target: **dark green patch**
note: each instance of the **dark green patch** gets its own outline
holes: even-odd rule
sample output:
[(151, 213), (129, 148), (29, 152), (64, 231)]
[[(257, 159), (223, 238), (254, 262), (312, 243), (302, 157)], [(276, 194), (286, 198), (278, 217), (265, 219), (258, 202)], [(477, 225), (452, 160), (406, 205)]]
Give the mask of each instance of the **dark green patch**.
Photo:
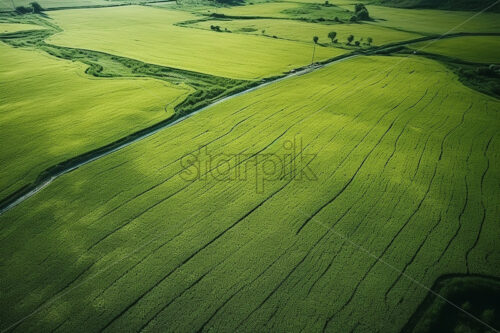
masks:
[[(402, 331), (404, 332), (490, 332), (492, 326), (495, 330), (500, 330), (500, 279), (482, 276), (464, 276), (446, 276), (439, 279), (432, 288), (435, 293), (430, 293), (416, 311)], [(443, 296), (437, 298), (436, 294)]]

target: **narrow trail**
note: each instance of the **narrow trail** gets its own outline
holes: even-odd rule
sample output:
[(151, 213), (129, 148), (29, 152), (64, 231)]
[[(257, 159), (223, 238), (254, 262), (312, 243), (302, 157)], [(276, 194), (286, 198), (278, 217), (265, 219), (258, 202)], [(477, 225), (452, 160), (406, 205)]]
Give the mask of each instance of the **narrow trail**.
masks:
[(318, 63), (288, 73), (280, 77), (274, 78), (240, 92), (222, 98), (197, 110), (178, 118), (171, 118), (145, 129), (141, 130), (139, 135), (134, 135), (118, 140), (98, 149), (83, 154), (62, 162), (44, 171), (35, 182), (22, 188), (4, 199), (0, 203), (0, 215), (4, 213), (30, 198), (48, 186), (55, 180), (61, 176), (73, 171), (80, 167), (95, 161), (155, 134), (160, 131), (175, 125), (209, 108), (229, 100), (282, 81), (291, 78), (307, 74), (325, 67), (339, 63), (356, 57), (373, 55), (387, 50), (390, 54), (392, 49), (399, 46), (403, 46), (419, 42), (474, 35), (474, 36), (491, 35), (500, 35), (500, 34), (480, 33), (458, 33), (442, 36), (428, 36), (411, 40), (383, 45), (369, 50), (361, 51), (355, 51)]

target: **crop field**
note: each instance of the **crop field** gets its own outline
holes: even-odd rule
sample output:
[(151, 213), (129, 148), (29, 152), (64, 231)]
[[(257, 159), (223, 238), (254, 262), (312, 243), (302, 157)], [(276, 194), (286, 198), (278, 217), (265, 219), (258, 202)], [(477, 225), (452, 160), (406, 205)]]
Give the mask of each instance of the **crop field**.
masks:
[[(40, 0), (40, 4), (45, 8), (69, 7), (82, 6), (91, 6), (108, 5), (113, 3), (116, 1), (102, 0)], [(27, 6), (32, 0), (16, 0), (13, 2), (10, 0), (0, 0), (0, 10), (13, 10), (13, 3), (16, 6)]]
[[(90, 150), (94, 149), (137, 130), (167, 118), (173, 114), (173, 107), (182, 101), (190, 91), (189, 87), (175, 86), (163, 82), (144, 79), (116, 79), (96, 80), (84, 74), (85, 65), (58, 60), (40, 52), (12, 48), (0, 42), (2, 61), (0, 68), (0, 81), (8, 85), (0, 90), (0, 120), (2, 127), (0, 134), (0, 144), (2, 148), (0, 154), (0, 199), (25, 184), (34, 180), (43, 170), (64, 160)], [(24, 140), (27, 136), (32, 140)]]
[[(134, 6), (127, 7), (96, 9), (68, 10), (52, 12), (51, 16), (65, 31), (55, 35), (47, 41), (57, 45), (95, 50), (119, 55), (151, 63), (237, 79), (257, 79), (275, 75), (311, 63), (312, 42), (306, 43), (280, 40), (274, 41), (266, 37), (229, 34), (190, 29), (173, 25), (177, 22), (196, 19), (195, 15), (180, 11)], [(316, 51), (316, 60), (323, 60), (343, 54), (343, 50), (331, 48), (318, 47)]]
[[(50, 9), (70, 8), (77, 7), (99, 7), (114, 6), (122, 4), (132, 4), (153, 2), (157, 0), (88, 0), (40, 0), (39, 3), (43, 8)], [(0, 11), (4, 11), (11, 10), (15, 7), (20, 6), (28, 6), (33, 0), (0, 0)]]
[[(372, 17), (376, 19), (374, 24), (382, 26), (404, 30), (404, 31), (417, 32), (425, 34), (443, 34), (453, 32), (496, 32), (500, 31), (500, 14), (496, 13), (486, 13), (476, 16), (469, 12), (452, 11), (432, 10), (423, 9), (413, 10), (375, 6), (367, 6)], [(353, 6), (343, 6), (349, 8)]]
[[(345, 331), (355, 328), (394, 331), (413, 312), (427, 291), (401, 275), (406, 273), (427, 285), (444, 273), (465, 272), (498, 275), (499, 251), (491, 251), (500, 233), (497, 223), (500, 167), (499, 102), (464, 87), (447, 68), (430, 60), (414, 58), (395, 64), (392, 58), (357, 58), (272, 85), (215, 106), (170, 129), (64, 177), (36, 196), (0, 217), (3, 261), (4, 304), (18, 304), (2, 312), (2, 323), (12, 323), (41, 306), (40, 310), (19, 326), (17, 330), (77, 330), (84, 325), (87, 330), (194, 331), (200, 329), (259, 331), (264, 330), (298, 331), (306, 327), (312, 330)], [(258, 152), (277, 155), (286, 154), (286, 142), (301, 140), (294, 148), (301, 158), (315, 154), (314, 160), (305, 162), (316, 174), (317, 180), (294, 181), (285, 175), (263, 183), (262, 191), (256, 191), (263, 170), (249, 168), (246, 181), (222, 181), (209, 177), (183, 180), (180, 158), (203, 147), (214, 156), (221, 153), (250, 158)], [(236, 159), (223, 166), (222, 175), (236, 167)], [(354, 245), (356, 243), (385, 261), (379, 262)], [(381, 305), (357, 311), (369, 300)], [(381, 89), (385, 91), (383, 101), (377, 97)], [(203, 210), (188, 209), (194, 204)]]
[(352, 34), (356, 40), (363, 38), (364, 42), (369, 37), (373, 38), (373, 45), (380, 45), (418, 38), (423, 36), (418, 34), (404, 32), (377, 26), (370, 24), (351, 24), (329, 25), (317, 24), (298, 21), (277, 20), (263, 19), (258, 19), (254, 20), (234, 20), (226, 21), (212, 20), (197, 22), (189, 26), (199, 27), (209, 30), (211, 25), (219, 25), (224, 29), (226, 28), (234, 33), (242, 33), (259, 35), (274, 36), (285, 39), (304, 42), (310, 42), (313, 36), (318, 36), (320, 43), (331, 43), (331, 40), (327, 37), (329, 32), (333, 31), (337, 32), (337, 38), (340, 43), (345, 43), (348, 36)]
[(222, 14), (229, 16), (239, 16), (262, 17), (287, 18), (290, 16), (282, 11), (286, 10), (297, 9), (301, 7), (300, 3), (286, 2), (264, 2), (262, 3), (258, 3), (251, 5), (241, 6), (237, 6), (226, 8), (221, 8), (216, 10), (217, 13)]
[(496, 36), (492, 37), (488, 36), (476, 36), (472, 37), (464, 37), (449, 39), (443, 39), (429, 45), (428, 47), (426, 43), (416, 43), (411, 47), (417, 50), (422, 49), (422, 51), (461, 59), (466, 61), (482, 63), (500, 63), (500, 37)]
[(500, 332), (500, 13), (425, 9), (402, 9), (389, 0), (383, 6), (351, 0), (235, 1), (182, 0), (166, 2), (126, 0), (70, 0), (0, 1), (0, 312), (0, 332), (299, 332), (470, 333)]
[(12, 23), (0, 23), (0, 34), (3, 33), (10, 33), (17, 32), (25, 30), (39, 30), (44, 28), (40, 26), (32, 24)]

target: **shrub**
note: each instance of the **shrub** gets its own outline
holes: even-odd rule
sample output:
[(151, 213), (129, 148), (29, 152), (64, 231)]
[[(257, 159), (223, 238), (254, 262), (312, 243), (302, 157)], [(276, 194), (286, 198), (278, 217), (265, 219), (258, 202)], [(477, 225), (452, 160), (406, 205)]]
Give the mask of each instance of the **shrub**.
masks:
[(367, 40), (367, 44), (370, 45), (372, 44), (373, 40), (371, 37), (368, 37)]
[(368, 11), (364, 4), (360, 3), (359, 3), (355, 5), (355, 15), (358, 21), (359, 20), (370, 20), (369, 12)]
[(358, 20), (357, 16), (353, 15), (355, 16), (351, 16), (350, 21), (352, 22), (356, 22)]
[(22, 15), (23, 14), (31, 13), (33, 9), (29, 7), (19, 6), (15, 8), (15, 12)]
[(30, 4), (34, 13), (40, 13), (44, 10), (41, 5), (37, 2), (31, 2)]
[(360, 41), (355, 41), (355, 46), (360, 46)]

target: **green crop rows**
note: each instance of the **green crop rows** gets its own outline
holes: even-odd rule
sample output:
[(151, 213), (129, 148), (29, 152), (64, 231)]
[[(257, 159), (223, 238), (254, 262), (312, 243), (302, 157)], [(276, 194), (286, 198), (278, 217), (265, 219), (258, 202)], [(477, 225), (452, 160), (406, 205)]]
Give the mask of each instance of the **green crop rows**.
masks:
[[(345, 0), (329, 3), (311, 0), (216, 6), (202, 1), (147, 4), (93, 1), (81, 5), (90, 8), (49, 10), (39, 14), (0, 13), (0, 314), (1, 332), (234, 332), (319, 332), (480, 331), (498, 329), (498, 280), (500, 276), (500, 204), (500, 56), (498, 49), (500, 14), (488, 13), (469, 20), (448, 36), (440, 36), (474, 13), (433, 10), (415, 10), (367, 5), (373, 19), (352, 23), (353, 1)], [(46, 6), (79, 7), (78, 3), (45, 1)], [(337, 43), (327, 36), (336, 31)], [(339, 21), (322, 19), (338, 15)]]

